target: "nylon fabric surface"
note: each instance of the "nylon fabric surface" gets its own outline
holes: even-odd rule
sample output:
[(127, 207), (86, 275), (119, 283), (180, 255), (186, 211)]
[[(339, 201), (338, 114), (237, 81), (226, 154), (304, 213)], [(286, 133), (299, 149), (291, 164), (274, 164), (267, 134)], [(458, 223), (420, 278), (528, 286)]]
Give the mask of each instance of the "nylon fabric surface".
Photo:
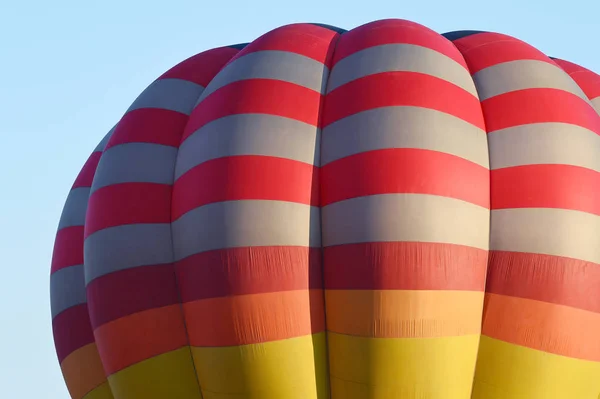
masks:
[(440, 34), (415, 22), (389, 18), (347, 30), (321, 24), (291, 24), (271, 30), (250, 43), (210, 49), (181, 62), (149, 84), (93, 152), (69, 192), (56, 235), (50, 278), (54, 341), (61, 368), (72, 399), (597, 399), (600, 394), (600, 193), (600, 76), (578, 65), (548, 56), (516, 38), (486, 31), (463, 31)]

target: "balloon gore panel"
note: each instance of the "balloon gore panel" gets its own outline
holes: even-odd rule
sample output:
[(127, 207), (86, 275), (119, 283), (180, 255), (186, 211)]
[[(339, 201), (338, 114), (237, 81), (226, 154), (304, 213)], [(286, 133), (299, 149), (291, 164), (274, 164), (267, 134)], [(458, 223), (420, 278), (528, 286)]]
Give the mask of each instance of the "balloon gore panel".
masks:
[(371, 22), (347, 31), (327, 24), (293, 24), (279, 27), (250, 42), (208, 50), (184, 60), (150, 83), (93, 151), (77, 177), (67, 197), (56, 235), (50, 275), (52, 327), (60, 366), (72, 399), (397, 399), (530, 399), (597, 398), (600, 393), (600, 186), (600, 76), (576, 64), (548, 56), (517, 38), (492, 32), (462, 31), (440, 34), (412, 21), (392, 19)]

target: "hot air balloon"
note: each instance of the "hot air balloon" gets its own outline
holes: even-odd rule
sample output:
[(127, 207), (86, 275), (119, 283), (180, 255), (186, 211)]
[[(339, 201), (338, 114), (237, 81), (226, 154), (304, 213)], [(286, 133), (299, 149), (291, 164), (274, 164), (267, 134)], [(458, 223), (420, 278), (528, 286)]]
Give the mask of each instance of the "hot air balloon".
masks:
[(290, 24), (274, 29), (248, 44), (219, 47), (193, 56), (161, 75), (144, 90), (90, 155), (68, 195), (56, 237), (50, 279), (54, 338), (61, 369), (72, 399), (597, 399), (600, 389), (600, 76), (573, 63), (549, 57), (527, 43), (497, 32), (463, 31), (440, 34), (411, 21), (392, 19), (372, 22), (348, 31), (321, 24)]

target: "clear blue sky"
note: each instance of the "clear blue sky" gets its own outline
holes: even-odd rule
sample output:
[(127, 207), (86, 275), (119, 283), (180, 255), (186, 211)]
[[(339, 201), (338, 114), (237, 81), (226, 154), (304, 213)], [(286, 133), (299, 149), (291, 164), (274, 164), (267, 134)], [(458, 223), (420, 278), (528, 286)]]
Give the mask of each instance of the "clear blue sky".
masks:
[(57, 399), (68, 398), (55, 354), (52, 338), (49, 298), (49, 269), (54, 236), (64, 200), (71, 184), (90, 151), (146, 85), (168, 68), (191, 55), (213, 47), (249, 41), (279, 25), (295, 22), (323, 22), (348, 29), (372, 20), (394, 17), (413, 20), (440, 32), (464, 29), (490, 30), (510, 34), (528, 42), (550, 55), (566, 59), (600, 72), (599, 27), (600, 3), (596, 0), (545, 0), (459, 1), (322, 0), (284, 1), (264, 0), (244, 1), (124, 0), (86, 1), (64, 0), (46, 1), (0, 1), (0, 247), (2, 272), (0, 282), (0, 397), (14, 399)]

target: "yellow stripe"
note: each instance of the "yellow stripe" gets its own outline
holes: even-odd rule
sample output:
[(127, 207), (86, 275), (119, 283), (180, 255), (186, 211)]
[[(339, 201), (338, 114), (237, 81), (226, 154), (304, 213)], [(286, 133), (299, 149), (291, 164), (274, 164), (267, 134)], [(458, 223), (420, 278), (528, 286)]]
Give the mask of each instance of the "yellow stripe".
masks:
[(162, 354), (132, 365), (108, 377), (109, 383), (115, 398), (132, 399), (163, 399), (167, 398), (180, 399), (201, 399), (200, 393), (196, 377), (194, 373), (189, 347), (186, 347)]
[(83, 399), (114, 399), (111, 392), (108, 382), (105, 382), (95, 388), (84, 396)]
[(225, 347), (192, 347), (193, 354), (204, 399), (329, 399), (327, 371), (327, 358), (325, 332), (290, 339), (250, 345)]
[(329, 333), (330, 370), (332, 399), (379, 399), (402, 398), (453, 399), (468, 399), (470, 396), (480, 335), (468, 335), (456, 337), (426, 338), (369, 338)]
[(512, 344), (482, 336), (472, 399), (600, 399), (600, 363), (565, 357)]

